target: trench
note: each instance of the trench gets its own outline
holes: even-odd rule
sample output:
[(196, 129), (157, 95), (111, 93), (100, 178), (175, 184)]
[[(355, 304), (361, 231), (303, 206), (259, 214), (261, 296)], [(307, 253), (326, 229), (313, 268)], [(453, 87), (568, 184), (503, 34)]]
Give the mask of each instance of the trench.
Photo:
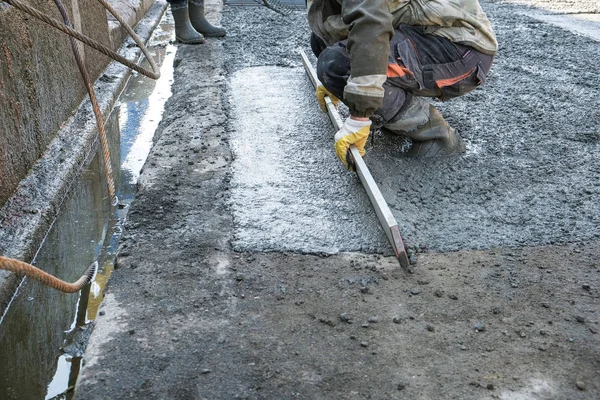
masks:
[(161, 119), (166, 100), (170, 97), (173, 78), (173, 62), (176, 49), (169, 41), (173, 34), (173, 26), (170, 14), (165, 14), (153, 34), (147, 46), (161, 70), (161, 79), (155, 81), (134, 72), (106, 122), (106, 130), (109, 137), (119, 203), (114, 209), (110, 209), (100, 153), (96, 154), (83, 171), (78, 181), (73, 184), (57, 216), (32, 262), (48, 272), (68, 281), (75, 281), (92, 262), (98, 261), (100, 267), (93, 284), (77, 294), (64, 294), (27, 279), (21, 283), (4, 315), (0, 317), (0, 399), (71, 399), (87, 342), (93, 328), (104, 289), (113, 269), (113, 262), (129, 206), (135, 197), (137, 180), (152, 145), (154, 133)]

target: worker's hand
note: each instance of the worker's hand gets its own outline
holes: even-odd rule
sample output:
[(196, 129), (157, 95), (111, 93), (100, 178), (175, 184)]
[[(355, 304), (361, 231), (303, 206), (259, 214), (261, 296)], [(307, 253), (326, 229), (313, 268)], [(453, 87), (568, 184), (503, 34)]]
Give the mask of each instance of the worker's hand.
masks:
[(347, 169), (354, 170), (354, 169), (349, 163), (347, 158), (348, 156), (350, 146), (355, 144), (362, 157), (365, 153), (364, 148), (370, 132), (371, 121), (367, 119), (363, 121), (350, 118), (347, 118), (342, 127), (335, 135), (335, 150), (338, 157)]
[(327, 113), (327, 109), (325, 100), (325, 96), (329, 96), (334, 106), (337, 107), (338, 103), (339, 103), (339, 99), (328, 91), (322, 84), (318, 84), (316, 91), (316, 94), (317, 100), (323, 112)]

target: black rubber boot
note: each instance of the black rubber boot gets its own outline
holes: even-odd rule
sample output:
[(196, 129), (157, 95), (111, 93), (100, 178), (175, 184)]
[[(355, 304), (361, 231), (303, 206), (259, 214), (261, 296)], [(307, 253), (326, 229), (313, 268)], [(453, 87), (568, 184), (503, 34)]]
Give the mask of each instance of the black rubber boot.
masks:
[(427, 158), (439, 156), (446, 156), (459, 154), (465, 152), (465, 146), (461, 138), (452, 127), (450, 127), (436, 108), (431, 104), (422, 98), (414, 96), (411, 100), (408, 106), (398, 117), (397, 121), (385, 123), (383, 128), (393, 133), (406, 136), (412, 140), (412, 145), (406, 154), (409, 157), (418, 157)]
[(222, 37), (226, 35), (226, 30), (221, 27), (216, 27), (212, 25), (207, 21), (205, 17), (204, 0), (189, 0), (189, 10), (190, 20), (192, 25), (194, 29), (202, 34), (207, 37)]
[(175, 24), (175, 35), (177, 41), (186, 44), (197, 44), (204, 43), (205, 40), (203, 35), (194, 29), (190, 21), (187, 3), (175, 5), (171, 4), (171, 10)]

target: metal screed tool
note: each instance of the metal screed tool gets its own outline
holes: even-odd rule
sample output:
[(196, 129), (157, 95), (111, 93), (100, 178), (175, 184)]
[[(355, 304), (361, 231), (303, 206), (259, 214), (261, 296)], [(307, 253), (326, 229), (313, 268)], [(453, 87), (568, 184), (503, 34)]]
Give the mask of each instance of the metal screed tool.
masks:
[[(375, 210), (380, 223), (384, 230), (397, 258), (402, 266), (411, 272), (410, 263), (407, 254), (400, 232), (398, 224), (388, 206), (361, 155), (356, 147), (352, 144), (350, 151), (356, 170), (362, 184), (366, 191)], [(326, 96), (325, 100), (329, 116), (335, 128), (339, 130), (343, 123), (337, 110), (328, 96)], [(312, 83), (315, 88), (320, 84), (313, 66), (303, 50), (299, 50), (307, 73)]]

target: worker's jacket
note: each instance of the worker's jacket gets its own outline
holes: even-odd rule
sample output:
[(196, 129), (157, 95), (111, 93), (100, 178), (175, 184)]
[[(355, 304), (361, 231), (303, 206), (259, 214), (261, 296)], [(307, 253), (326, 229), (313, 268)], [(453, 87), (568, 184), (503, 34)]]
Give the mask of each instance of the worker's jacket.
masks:
[(347, 39), (347, 46), (351, 60), (351, 74), (344, 92), (344, 101), (349, 107), (352, 115), (362, 117), (369, 116), (381, 106), (384, 92), (382, 86), (385, 81), (390, 49), (390, 41), (394, 34), (394, 28), (402, 24), (417, 26), (425, 26), (425, 32), (444, 37), (455, 43), (469, 46), (485, 54), (495, 55), (498, 47), (497, 42), (492, 26), (477, 0), (308, 0), (308, 21), (312, 31), (328, 45)]

